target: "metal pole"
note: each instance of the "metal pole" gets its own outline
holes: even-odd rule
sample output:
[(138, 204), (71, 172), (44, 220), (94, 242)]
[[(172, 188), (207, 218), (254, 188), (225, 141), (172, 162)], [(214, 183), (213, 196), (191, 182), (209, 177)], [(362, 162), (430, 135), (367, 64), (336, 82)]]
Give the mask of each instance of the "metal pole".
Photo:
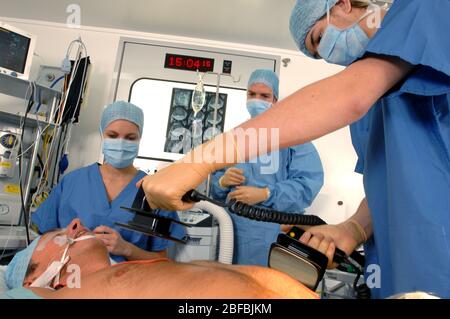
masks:
[(53, 122), (54, 123), (55, 118), (52, 119), (52, 114), (55, 112), (56, 106), (59, 101), (59, 100), (55, 95), (52, 100), (52, 104), (51, 109), (49, 115), (48, 113), (47, 122), (49, 123)]
[[(219, 100), (220, 87), (221, 75), (220, 73), (216, 73), (217, 77), (216, 93), (215, 97), (213, 121), (213, 138), (216, 134), (216, 130), (217, 116), (218, 108), (217, 108)], [(208, 175), (206, 189), (206, 195), (210, 197), (211, 181), (211, 175)]]
[(219, 98), (220, 84), (221, 78), (221, 74), (219, 73), (217, 73), (217, 80), (216, 93), (214, 107), (213, 126), (213, 131), (214, 135), (215, 137), (217, 118), (218, 106)]
[[(241, 77), (237, 80), (231, 75), (212, 72), (208, 72), (204, 74), (213, 74), (217, 75), (217, 80), (216, 91), (214, 108), (213, 123), (213, 138), (216, 134), (214, 133), (216, 133), (218, 106), (220, 94), (220, 88), (221, 76), (228, 76), (232, 78), (234, 83), (240, 82)], [(206, 195), (208, 196), (210, 195), (211, 181), (211, 175), (209, 175), (207, 180), (206, 191)]]
[[(53, 171), (51, 181), (52, 188), (57, 185), (57, 178), (55, 183), (55, 177), (57, 177), (57, 172), (59, 161), (62, 158), (61, 153), (61, 143), (64, 143), (64, 138), (62, 137), (65, 137), (67, 133), (66, 128), (67, 130), (67, 126), (59, 125), (56, 131), (56, 136), (54, 136), (54, 138), (58, 137), (58, 144), (56, 148), (56, 154), (54, 157), (54, 159), (50, 164), (49, 169), (50, 170), (52, 162), (54, 161), (53, 167)], [(64, 152), (64, 147), (63, 150)]]
[[(33, 178), (34, 168), (36, 163), (37, 157), (41, 142), (41, 138), (37, 138), (35, 142), (31, 159), (31, 163), (29, 165), (27, 180), (25, 187), (24, 201), (25, 207), (26, 208), (28, 204), (29, 198), (30, 197), (31, 185)], [(24, 215), (26, 212), (25, 210)]]

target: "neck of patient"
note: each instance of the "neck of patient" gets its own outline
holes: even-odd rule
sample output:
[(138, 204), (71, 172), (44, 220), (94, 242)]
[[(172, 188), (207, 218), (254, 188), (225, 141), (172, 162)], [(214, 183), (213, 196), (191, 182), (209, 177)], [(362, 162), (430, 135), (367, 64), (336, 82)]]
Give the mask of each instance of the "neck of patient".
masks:
[[(69, 262), (65, 273), (61, 276), (61, 280), (60, 282), (63, 286), (70, 287), (71, 285), (76, 287), (76, 280), (81, 280), (80, 284), (82, 285), (83, 279), (90, 275), (94, 274), (102, 270), (107, 269), (111, 267), (111, 263), (108, 254), (101, 254), (96, 252), (96, 253), (89, 254), (83, 257), (83, 262), (74, 262), (75, 267), (70, 267), (71, 263)], [(81, 272), (78, 274), (75, 272), (77, 271)]]

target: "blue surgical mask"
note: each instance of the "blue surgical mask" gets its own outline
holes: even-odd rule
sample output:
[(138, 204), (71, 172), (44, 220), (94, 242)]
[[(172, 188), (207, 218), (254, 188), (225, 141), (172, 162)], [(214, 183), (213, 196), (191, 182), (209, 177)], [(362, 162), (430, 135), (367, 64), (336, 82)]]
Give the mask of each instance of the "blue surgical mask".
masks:
[(252, 99), (247, 101), (247, 109), (252, 118), (253, 118), (264, 112), (269, 109), (272, 105), (273, 104), (266, 101), (256, 99)]
[(367, 47), (370, 40), (365, 32), (358, 23), (374, 11), (369, 11), (365, 14), (352, 26), (346, 29), (340, 29), (329, 23), (329, 10), (328, 13), (328, 25), (322, 37), (318, 50), (319, 55), (326, 61), (330, 63), (344, 66), (348, 66), (363, 55)]
[(139, 144), (140, 143), (123, 139), (110, 139), (108, 138), (103, 140), (102, 144), (102, 148), (105, 159), (105, 162), (110, 164), (114, 167), (119, 169), (121, 168), (125, 168), (133, 164), (134, 159), (137, 157), (139, 149)]

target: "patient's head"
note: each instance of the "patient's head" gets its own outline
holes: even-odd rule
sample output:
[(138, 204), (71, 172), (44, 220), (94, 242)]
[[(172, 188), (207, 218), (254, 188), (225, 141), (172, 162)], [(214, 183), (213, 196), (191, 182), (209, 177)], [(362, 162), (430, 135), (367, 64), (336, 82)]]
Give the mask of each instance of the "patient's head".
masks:
[[(8, 287), (12, 289), (22, 286), (28, 287), (55, 261), (60, 261), (68, 244), (68, 239), (75, 239), (94, 234), (82, 225), (79, 219), (75, 219), (64, 229), (60, 229), (48, 232), (41, 236), (35, 239), (31, 245), (16, 255), (8, 267), (6, 276)], [(107, 249), (103, 242), (94, 237), (94, 238), (73, 242), (69, 247), (66, 255), (70, 258), (68, 263), (61, 269), (59, 285), (52, 283), (52, 288), (57, 288), (62, 286), (66, 286), (67, 279), (71, 274), (67, 270), (72, 268), (81, 270), (81, 276), (85, 276), (89, 274), (104, 268), (110, 266), (110, 262)]]

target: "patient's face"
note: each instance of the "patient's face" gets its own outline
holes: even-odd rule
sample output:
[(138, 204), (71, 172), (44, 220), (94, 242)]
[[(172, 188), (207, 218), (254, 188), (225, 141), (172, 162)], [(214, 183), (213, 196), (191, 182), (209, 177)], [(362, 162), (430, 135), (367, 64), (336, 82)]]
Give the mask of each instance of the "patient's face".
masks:
[[(74, 219), (66, 228), (46, 233), (40, 239), (30, 261), (29, 268), (24, 281), (24, 287), (28, 286), (45, 271), (52, 262), (61, 260), (61, 258), (67, 245), (67, 237), (74, 239), (87, 235), (94, 235), (91, 231), (82, 225), (79, 219)], [(110, 265), (109, 257), (107, 249), (103, 242), (95, 238), (74, 242), (69, 248), (67, 254), (70, 258), (69, 262), (65, 265), (60, 274), (60, 285), (66, 286), (67, 278), (76, 271), (81, 270), (80, 276), (84, 276), (104, 268)]]

